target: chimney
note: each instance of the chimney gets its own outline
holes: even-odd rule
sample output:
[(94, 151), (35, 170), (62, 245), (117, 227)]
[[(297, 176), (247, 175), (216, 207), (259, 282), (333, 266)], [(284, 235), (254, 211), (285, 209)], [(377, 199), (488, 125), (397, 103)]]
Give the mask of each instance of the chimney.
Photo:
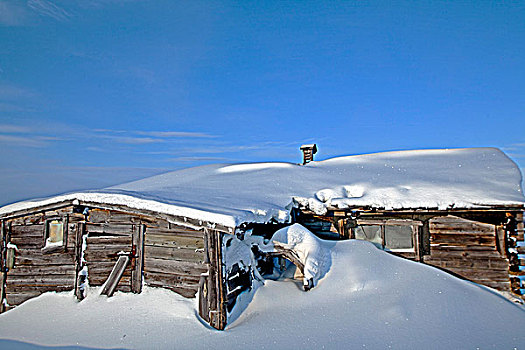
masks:
[(302, 145), (300, 148), (303, 153), (303, 165), (304, 165), (312, 161), (313, 161), (313, 155), (317, 152), (317, 148), (316, 144), (304, 144), (306, 145)]

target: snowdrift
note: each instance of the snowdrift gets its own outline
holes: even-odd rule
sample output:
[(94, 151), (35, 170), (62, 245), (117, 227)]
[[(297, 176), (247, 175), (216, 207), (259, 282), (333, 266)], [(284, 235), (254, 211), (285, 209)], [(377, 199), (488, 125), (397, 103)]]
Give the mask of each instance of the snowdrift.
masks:
[[(286, 281), (267, 281), (258, 290), (245, 312), (223, 332), (215, 331), (199, 321), (196, 315), (196, 302), (162, 289), (145, 288), (139, 295), (117, 293), (110, 300), (93, 290), (83, 302), (77, 303), (71, 293), (46, 293), (0, 316), (0, 338), (50, 346), (69, 345), (103, 348), (207, 349), (212, 348), (244, 349), (248, 348), (365, 349), (504, 349), (521, 348), (525, 343), (525, 309), (489, 289), (456, 278), (435, 268), (402, 259), (379, 250), (369, 242), (351, 240), (336, 242), (318, 241), (331, 252), (331, 268), (311, 291), (303, 292), (302, 286)], [(0, 345), (16, 346), (21, 344), (3, 341)]]

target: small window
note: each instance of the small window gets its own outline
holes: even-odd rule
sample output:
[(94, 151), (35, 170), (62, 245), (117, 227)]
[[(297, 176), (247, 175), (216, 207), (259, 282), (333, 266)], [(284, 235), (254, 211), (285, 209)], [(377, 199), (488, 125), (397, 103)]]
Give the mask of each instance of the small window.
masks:
[(57, 219), (53, 220), (48, 220), (46, 223), (44, 249), (48, 250), (53, 248), (62, 247), (64, 244), (64, 224), (62, 220)]
[(377, 246), (381, 248), (382, 247), (381, 226), (379, 225), (361, 225), (355, 228), (355, 239), (365, 240), (373, 243)]
[(418, 233), (417, 223), (411, 222), (390, 222), (385, 220), (382, 224), (370, 224), (363, 222), (353, 229), (354, 238), (371, 242), (379, 248), (392, 251), (403, 252), (415, 252), (414, 236)]
[(385, 225), (385, 249), (413, 249), (413, 231), (412, 226), (391, 225)]

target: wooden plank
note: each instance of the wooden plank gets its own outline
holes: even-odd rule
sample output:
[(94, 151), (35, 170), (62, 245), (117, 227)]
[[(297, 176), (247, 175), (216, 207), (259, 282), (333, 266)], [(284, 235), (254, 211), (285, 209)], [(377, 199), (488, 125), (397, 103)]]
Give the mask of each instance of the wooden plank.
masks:
[(227, 298), (226, 293), (227, 288), (225, 288), (226, 281), (224, 277), (224, 273), (223, 268), (224, 266), (222, 258), (223, 240), (223, 233), (216, 231), (217, 249), (217, 255), (218, 277), (219, 303), (219, 309), (217, 315), (219, 319), (218, 322), (218, 329), (221, 330), (225, 329), (227, 322), (227, 315), (226, 302)]
[(207, 300), (207, 285), (208, 273), (205, 273), (201, 274), (199, 282), (198, 309), (199, 316), (203, 318), (206, 322), (210, 322), (208, 305)]
[(489, 236), (468, 234), (454, 235), (433, 233), (431, 236), (431, 244), (435, 244), (463, 246), (469, 246), (473, 245), (484, 246), (496, 246), (495, 235)]
[(11, 235), (15, 237), (20, 236), (29, 236), (42, 238), (44, 233), (44, 225), (42, 224), (38, 224), (36, 225), (29, 225), (21, 226), (15, 225), (11, 227)]
[(207, 266), (204, 264), (194, 262), (180, 261), (162, 259), (152, 258), (145, 257), (144, 268), (144, 272), (158, 272), (162, 273), (171, 272), (181, 274), (196, 275), (196, 276), (207, 271)]
[(208, 276), (207, 280), (208, 284), (206, 288), (208, 297), (207, 298), (207, 310), (210, 312), (207, 316), (210, 320), (209, 324), (216, 329), (220, 328), (218, 327), (216, 314), (218, 311), (219, 304), (218, 275), (218, 270), (220, 266), (217, 259), (217, 249), (219, 249), (216, 237), (217, 235), (215, 231), (211, 230), (205, 230), (205, 239), (207, 239), (208, 254), (209, 258), (208, 271), (207, 270)]
[(474, 258), (462, 258), (458, 257), (445, 259), (433, 257), (425, 257), (424, 262), (428, 264), (441, 266), (442, 267), (469, 267), (476, 268), (499, 269), (508, 269), (508, 261), (502, 258), (498, 259)]
[(440, 246), (431, 246), (431, 256), (438, 258), (446, 258), (448, 257), (453, 258), (457, 257), (474, 258), (499, 258), (504, 257), (496, 250), (488, 247), (487, 249), (472, 249), (475, 248), (480, 248), (478, 247), (462, 247)]
[(145, 246), (145, 256), (151, 258), (157, 258), (171, 260), (189, 261), (196, 262), (204, 262), (204, 250), (190, 249), (179, 249), (171, 247)]
[(51, 275), (58, 274), (58, 275), (71, 273), (75, 273), (75, 265), (71, 264), (65, 265), (61, 264), (59, 265), (28, 265), (16, 266), (9, 271), (9, 276), (14, 276), (37, 275)]
[[(122, 276), (116, 288), (116, 291), (131, 291), (131, 278), (128, 276)], [(109, 274), (104, 277), (100, 276), (95, 277), (93, 276), (89, 277), (89, 282), (90, 286), (100, 286), (104, 285), (107, 281)]]
[(60, 285), (56, 284), (43, 285), (39, 284), (31, 285), (25, 285), (21, 286), (15, 285), (11, 286), (9, 290), (9, 294), (26, 293), (37, 293), (42, 294), (50, 291), (54, 292), (69, 291), (73, 289), (73, 285), (66, 283)]
[(118, 224), (114, 223), (102, 224), (87, 223), (86, 228), (87, 232), (91, 234), (97, 233), (102, 234), (124, 235), (124, 236), (128, 235), (131, 236), (133, 232), (133, 224)]
[(170, 225), (170, 228), (156, 227), (152, 227), (147, 229), (147, 234), (156, 235), (166, 236), (179, 235), (184, 236), (195, 237), (203, 239), (203, 231), (196, 230), (186, 227), (175, 225)]
[(65, 254), (53, 253), (48, 255), (36, 254), (38, 253), (30, 254), (23, 254), (19, 252), (15, 260), (15, 266), (28, 265), (55, 265), (74, 264), (74, 256), (71, 254)]
[(129, 255), (121, 255), (118, 260), (110, 274), (106, 283), (104, 287), (101, 292), (102, 295), (106, 295), (111, 298), (126, 268), (130, 261)]
[(102, 246), (115, 244), (119, 244), (123, 245), (124, 244), (130, 246), (131, 244), (131, 240), (130, 236), (111, 236), (107, 235), (109, 236), (89, 236), (86, 238), (89, 245), (102, 245)]
[[(115, 261), (114, 260), (110, 267), (105, 267), (107, 266), (102, 267), (98, 265), (96, 265), (88, 266), (89, 279), (98, 278), (102, 278), (107, 279), (115, 265)], [(131, 278), (131, 273), (132, 271), (129, 266), (123, 271), (123, 276), (126, 276)]]
[(173, 273), (148, 272), (147, 272), (145, 272), (145, 279), (153, 281), (164, 282), (168, 284), (172, 283), (176, 285), (181, 285), (185, 284), (190, 285), (198, 285), (200, 278), (200, 274), (198, 275), (179, 274)]
[(479, 223), (466, 223), (448, 224), (444, 225), (433, 222), (430, 222), (429, 229), (430, 227), (431, 232), (454, 233), (466, 234), (470, 233), (489, 234), (494, 234), (495, 229), (494, 225), (483, 224)]
[(135, 251), (134, 262), (134, 267), (132, 273), (132, 283), (131, 288), (134, 293), (140, 293), (142, 289), (143, 280), (144, 262), (144, 237), (146, 230), (146, 225), (137, 225), (135, 229), (133, 236), (133, 246)]
[(120, 243), (116, 243), (112, 244), (109, 240), (106, 244), (91, 244), (89, 239), (87, 243), (87, 247), (86, 251), (95, 252), (105, 252), (122, 251), (129, 252), (131, 249), (132, 244), (131, 239), (132, 238), (129, 238), (127, 243), (124, 244)]
[(1, 220), (0, 225), (0, 314), (6, 311), (5, 305), (4, 301), (6, 296), (6, 282), (7, 272), (5, 258), (6, 254), (7, 236), (7, 224), (5, 220)]
[(447, 270), (472, 280), (480, 280), (505, 281), (509, 281), (509, 277), (508, 270), (496, 269), (479, 269), (457, 268), (448, 268)]
[(41, 284), (45, 285), (50, 284), (62, 284), (63, 282), (70, 283), (72, 287), (74, 284), (74, 273), (67, 274), (41, 275), (11, 276), (9, 273), (7, 280), (7, 291), (9, 291), (9, 285), (21, 285), (25, 284), (32, 285)]
[(180, 247), (197, 248), (204, 248), (204, 240), (202, 236), (184, 235), (175, 234), (169, 235), (162, 235), (152, 234), (148, 231), (145, 237), (145, 245), (170, 246)]

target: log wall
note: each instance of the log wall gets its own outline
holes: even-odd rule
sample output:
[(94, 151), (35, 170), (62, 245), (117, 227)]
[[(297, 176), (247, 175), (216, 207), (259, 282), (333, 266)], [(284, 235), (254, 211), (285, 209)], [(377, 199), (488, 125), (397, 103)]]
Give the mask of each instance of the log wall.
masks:
[[(76, 272), (75, 247), (75, 234), (78, 222), (84, 218), (73, 213), (70, 208), (48, 211), (4, 222), (4, 239), (6, 244), (3, 248), (7, 248), (7, 243), (16, 247), (14, 267), (7, 269), (4, 259), (3, 269), (4, 289), (3, 293), (8, 305), (4, 311), (16, 306), (29, 299), (49, 291), (65, 291), (74, 289)], [(60, 219), (64, 224), (64, 245), (51, 250), (45, 250), (45, 227), (46, 221), (52, 219)]]
[(207, 272), (208, 268), (204, 261), (204, 232), (191, 229), (175, 225), (171, 225), (164, 227), (147, 227), (144, 242), (144, 276), (146, 285), (166, 288), (174, 291), (186, 297), (195, 297), (199, 287), (199, 282), (201, 274)]
[(430, 254), (423, 257), (425, 263), (441, 268), (474, 282), (503, 291), (510, 291), (509, 270), (509, 262), (504, 254), (498, 251), (499, 244), (496, 232), (498, 228), (496, 225), (486, 224), (465, 219), (454, 216), (435, 217), (429, 221), (430, 243)]
[[(113, 210), (91, 208), (85, 213), (74, 213), (73, 205), (59, 209), (35, 213), (8, 220), (3, 220), (0, 240), (1, 264), (0, 293), (4, 294), (10, 307), (18, 305), (26, 300), (48, 291), (60, 291), (73, 290), (76, 286), (78, 273), (84, 264), (88, 271), (88, 282), (90, 286), (100, 286), (105, 283), (119, 257), (123, 253), (129, 255), (131, 263), (127, 266), (122, 277), (118, 283), (116, 290), (124, 292), (141, 292), (143, 279), (146, 285), (170, 289), (186, 297), (195, 297), (199, 287), (200, 275), (208, 271), (208, 266), (204, 261), (204, 230), (200, 231), (172, 224), (166, 220)], [(45, 222), (50, 219), (58, 219), (68, 221), (64, 237), (67, 243), (60, 249), (46, 252), (43, 248), (45, 244)], [(4, 266), (7, 242), (17, 247), (15, 266), (7, 272)]]

